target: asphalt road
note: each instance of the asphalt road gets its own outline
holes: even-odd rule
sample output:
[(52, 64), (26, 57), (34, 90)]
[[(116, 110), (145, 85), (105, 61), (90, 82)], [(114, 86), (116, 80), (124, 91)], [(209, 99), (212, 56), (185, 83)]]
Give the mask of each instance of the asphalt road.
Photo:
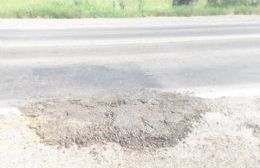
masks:
[[(89, 165), (93, 167), (174, 167), (178, 168), (199, 167), (257, 167), (260, 162), (259, 138), (260, 134), (260, 102), (260, 16), (215, 16), (211, 17), (110, 19), (76, 19), (66, 20), (44, 19), (0, 20), (0, 151), (4, 151), (0, 158), (0, 167), (47, 167), (85, 167)], [(101, 122), (101, 128), (106, 126), (102, 122), (117, 126), (116, 133), (111, 133), (109, 128), (107, 137), (116, 138), (127, 135), (118, 141), (125, 143), (128, 136), (127, 131), (119, 132), (121, 126), (135, 130), (147, 128), (147, 132), (134, 133), (129, 136), (141, 135), (134, 142), (146, 140), (159, 141), (152, 146), (158, 146), (169, 139), (164, 134), (169, 130), (174, 137), (179, 136), (183, 139), (172, 146), (143, 151), (126, 149), (117, 143), (100, 143), (90, 142), (85, 148), (77, 147), (66, 148), (55, 146), (51, 146), (41, 143), (56, 137), (64, 137), (67, 141), (87, 142), (84, 138), (86, 133), (91, 136), (91, 129), (85, 131), (81, 126), (95, 125), (93, 132), (103, 133), (97, 124)], [(204, 97), (228, 97), (219, 99), (199, 99), (186, 96), (161, 96), (144, 92), (130, 97), (125, 96), (126, 102), (119, 99), (118, 106), (114, 106), (114, 100), (107, 109), (106, 98), (101, 97), (103, 94), (94, 97), (93, 105), (80, 96), (88, 95), (99, 92), (121, 91), (146, 88), (171, 91), (186, 92), (192, 91), (197, 95)], [(42, 140), (34, 132), (43, 128), (48, 128), (46, 133), (42, 132)], [(45, 98), (63, 98), (52, 101), (46, 101)], [(155, 138), (144, 138), (151, 133), (155, 134)], [(102, 139), (95, 135), (94, 139)], [(39, 103), (31, 104), (34, 100)], [(72, 99), (64, 101), (68, 97)]]
[(0, 98), (4, 99), (9, 98), (14, 99), (34, 97), (75, 96), (87, 94), (97, 91), (106, 91), (151, 88), (169, 90), (195, 91), (203, 88), (209, 91), (216, 92), (218, 88), (225, 88), (227, 92), (236, 92), (236, 89), (244, 89), (244, 93), (260, 94), (260, 16), (227, 16), (225, 17), (164, 18), (126, 19), (110, 19), (46, 20), (0, 20)]

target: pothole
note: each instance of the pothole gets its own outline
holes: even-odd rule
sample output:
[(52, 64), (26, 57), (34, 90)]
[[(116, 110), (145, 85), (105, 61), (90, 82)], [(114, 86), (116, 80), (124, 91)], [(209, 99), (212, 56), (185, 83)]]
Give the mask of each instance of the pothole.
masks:
[(72, 145), (87, 146), (96, 143), (117, 143), (124, 147), (138, 149), (167, 147), (176, 145), (178, 141), (186, 137), (192, 128), (192, 124), (200, 119), (203, 113), (209, 111), (207, 104), (207, 100), (186, 95), (153, 91), (144, 90), (125, 93), (108, 95), (97, 95), (89, 98), (75, 99), (62, 99), (49, 100), (33, 103), (26, 106), (21, 109), (30, 122), (29, 126), (34, 129), (44, 143), (51, 145), (59, 145), (69, 147)]

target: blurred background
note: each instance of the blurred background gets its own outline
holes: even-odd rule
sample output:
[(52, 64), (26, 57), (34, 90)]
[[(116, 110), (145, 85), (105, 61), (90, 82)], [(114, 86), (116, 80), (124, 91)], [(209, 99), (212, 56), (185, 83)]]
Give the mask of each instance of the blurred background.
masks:
[(214, 15), (237, 14), (260, 14), (260, 0), (0, 0), (0, 16), (5, 18), (14, 17), (22, 18), (25, 17), (40, 17), (63, 18), (71, 18), (94, 17), (131, 17), (154, 16), (181, 16)]

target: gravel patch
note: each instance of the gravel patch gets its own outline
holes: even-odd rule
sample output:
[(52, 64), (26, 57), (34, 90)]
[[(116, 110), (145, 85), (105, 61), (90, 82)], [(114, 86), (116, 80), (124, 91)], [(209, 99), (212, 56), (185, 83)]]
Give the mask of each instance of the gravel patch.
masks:
[(28, 126), (33, 129), (36, 133), (41, 138), (42, 142), (51, 145), (58, 145), (68, 147), (74, 145), (83, 146), (87, 146), (98, 143), (116, 143), (124, 147), (136, 149), (170, 147), (176, 145), (179, 141), (187, 136), (191, 131), (193, 123), (199, 121), (203, 113), (208, 112), (209, 108), (207, 104), (208, 100), (189, 96), (187, 95), (145, 90), (124, 93), (108, 94), (101, 95), (101, 94), (86, 98), (74, 99), (54, 99), (31, 103), (21, 108), (25, 116), (29, 118), (29, 122)]

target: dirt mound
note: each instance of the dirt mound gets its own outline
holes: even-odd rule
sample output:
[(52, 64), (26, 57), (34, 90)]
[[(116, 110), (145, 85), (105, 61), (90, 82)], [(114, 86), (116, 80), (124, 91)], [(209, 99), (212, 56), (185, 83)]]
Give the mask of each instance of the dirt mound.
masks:
[(81, 146), (86, 146), (95, 143), (101, 143), (112, 142), (117, 143), (124, 147), (142, 149), (147, 147), (155, 148), (171, 146), (175, 145), (179, 140), (187, 136), (191, 129), (192, 123), (198, 120), (204, 112), (209, 111), (206, 100), (185, 95), (144, 90), (142, 91), (109, 95), (98, 95), (93, 97), (81, 99), (48, 100), (27, 105), (21, 109), (30, 121), (29, 126), (35, 129), (36, 133), (40, 136), (43, 142), (52, 145), (60, 145), (68, 147), (74, 144)]

